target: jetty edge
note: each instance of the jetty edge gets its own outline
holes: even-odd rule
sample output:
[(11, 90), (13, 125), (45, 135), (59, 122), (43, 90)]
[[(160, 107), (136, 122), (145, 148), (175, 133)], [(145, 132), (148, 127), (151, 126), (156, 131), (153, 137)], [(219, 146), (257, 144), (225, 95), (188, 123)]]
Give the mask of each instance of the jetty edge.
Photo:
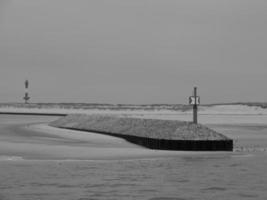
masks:
[(91, 132), (103, 134), (122, 138), (132, 143), (151, 149), (164, 150), (197, 151), (233, 151), (233, 140), (203, 125), (190, 122), (173, 120), (149, 119), (117, 116), (115, 115), (100, 115), (96, 114), (92, 115), (80, 114), (72, 114), (62, 117), (48, 124), (54, 127), (75, 130)]

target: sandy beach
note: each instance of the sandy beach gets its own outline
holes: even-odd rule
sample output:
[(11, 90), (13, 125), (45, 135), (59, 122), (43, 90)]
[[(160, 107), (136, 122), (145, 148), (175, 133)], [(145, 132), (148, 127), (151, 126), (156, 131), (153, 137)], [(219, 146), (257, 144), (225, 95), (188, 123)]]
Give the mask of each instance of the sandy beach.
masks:
[[(90, 133), (86, 132), (61, 129), (48, 126), (48, 122), (55, 120), (57, 117), (42, 116), (36, 117), (26, 116), (7, 116), (0, 116), (3, 119), (1, 123), (0, 127), (4, 132), (0, 137), (0, 150), (2, 159), (10, 157), (32, 160), (89, 160), (118, 159), (145, 158), (173, 156), (188, 154), (193, 154), (188, 152), (157, 151), (144, 148), (130, 143), (122, 139), (110, 136), (103, 135), (95, 133)], [(5, 122), (5, 118), (11, 118), (7, 124)]]

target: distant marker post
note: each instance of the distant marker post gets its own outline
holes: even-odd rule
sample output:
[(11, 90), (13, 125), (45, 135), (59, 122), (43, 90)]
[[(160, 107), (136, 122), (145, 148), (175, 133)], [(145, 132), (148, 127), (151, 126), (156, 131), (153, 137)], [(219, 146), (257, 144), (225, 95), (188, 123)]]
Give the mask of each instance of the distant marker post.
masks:
[(193, 96), (190, 96), (189, 99), (189, 104), (193, 106), (193, 123), (196, 124), (198, 123), (198, 106), (200, 103), (200, 98), (201, 97), (197, 96), (197, 87), (194, 87), (194, 89)]
[(27, 79), (25, 82), (25, 96), (22, 98), (25, 100), (25, 104), (28, 104), (29, 99), (30, 99), (28, 90), (29, 86), (29, 82)]

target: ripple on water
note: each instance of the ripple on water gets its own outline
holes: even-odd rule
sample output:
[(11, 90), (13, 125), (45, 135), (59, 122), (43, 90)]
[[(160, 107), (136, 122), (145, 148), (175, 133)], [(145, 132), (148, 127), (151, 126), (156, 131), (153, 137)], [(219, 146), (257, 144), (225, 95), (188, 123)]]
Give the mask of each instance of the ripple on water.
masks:
[(99, 188), (106, 187), (106, 184), (102, 183), (104, 184), (87, 184), (83, 187), (86, 188)]
[(2, 194), (0, 194), (0, 199), (3, 200), (8, 200), (8, 198)]
[(243, 198), (255, 198), (260, 197), (256, 194), (248, 194), (240, 193), (237, 195)]
[(188, 183), (190, 181), (187, 179), (183, 179), (179, 180), (176, 180), (177, 183)]
[(17, 156), (0, 156), (0, 161), (20, 161), (25, 160), (21, 157)]
[(228, 166), (233, 167), (238, 167), (242, 166), (241, 163), (233, 163), (235, 164), (231, 164)]
[(223, 187), (210, 187), (202, 189), (204, 191), (226, 191), (227, 189)]
[(177, 197), (158, 197), (154, 198), (150, 198), (149, 200), (192, 200), (192, 198)]

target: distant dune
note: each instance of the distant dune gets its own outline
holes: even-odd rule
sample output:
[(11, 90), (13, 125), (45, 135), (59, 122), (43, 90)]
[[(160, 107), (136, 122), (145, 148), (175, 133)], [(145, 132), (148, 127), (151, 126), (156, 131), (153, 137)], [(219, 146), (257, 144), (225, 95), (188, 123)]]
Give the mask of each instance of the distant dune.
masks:
[[(86, 114), (104, 113), (115, 114), (128, 114), (130, 110), (132, 113), (136, 113), (140, 114), (145, 113), (156, 113), (158, 112), (166, 114), (178, 114), (176, 113), (184, 114), (188, 114), (192, 112), (192, 106), (188, 105), (178, 104), (161, 104), (141, 105), (119, 104), (97, 104), (75, 103), (33, 103), (29, 104), (17, 103), (0, 103), (0, 113), (40, 113), (63, 114), (71, 114), (75, 113)], [(233, 103), (231, 104), (217, 104), (203, 105), (199, 106), (199, 114), (211, 114), (248, 115), (267, 115), (267, 103)]]

